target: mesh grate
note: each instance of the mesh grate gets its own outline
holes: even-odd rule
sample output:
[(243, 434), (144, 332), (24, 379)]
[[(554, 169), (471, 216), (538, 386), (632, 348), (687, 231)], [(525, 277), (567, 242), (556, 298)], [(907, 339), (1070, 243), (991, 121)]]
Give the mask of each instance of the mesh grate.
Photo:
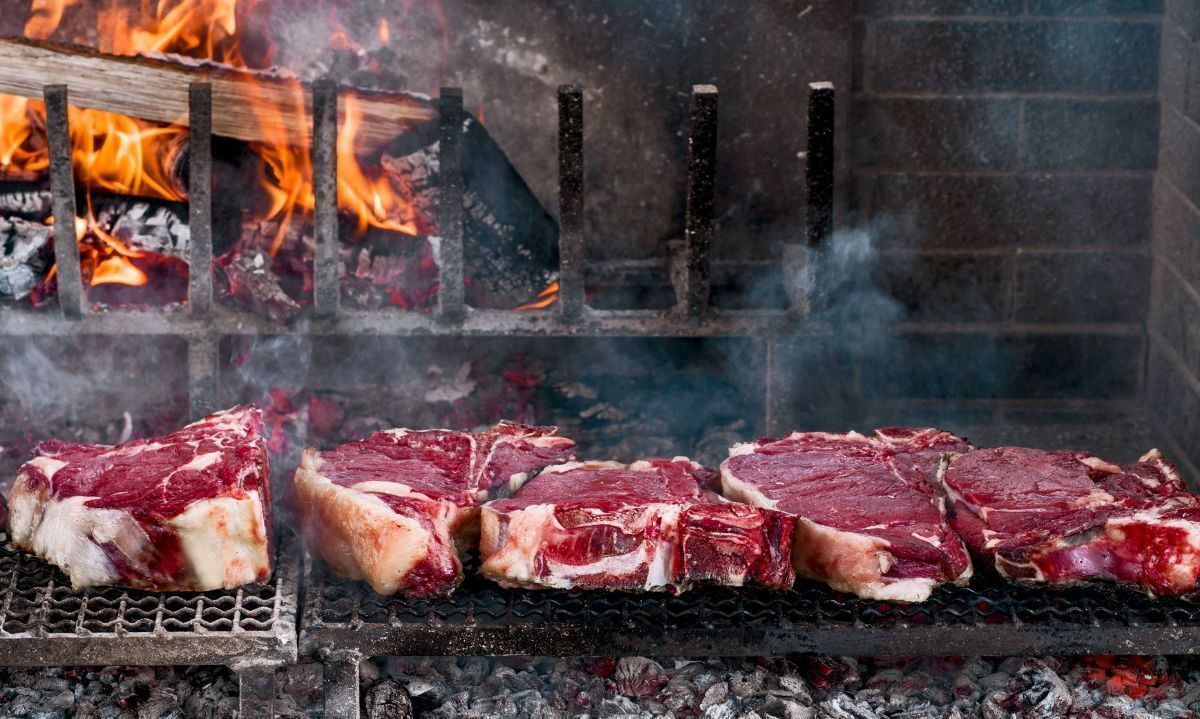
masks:
[[(471, 566), (460, 590), (448, 597), (422, 601), (378, 596), (366, 584), (332, 577), (320, 562), (313, 561), (306, 572), (302, 643), (350, 641), (373, 631), (403, 645), (404, 637), (422, 637), (422, 647), (439, 647), (429, 633), (443, 630), (447, 636), (461, 636), (463, 631), (517, 630), (504, 636), (519, 636), (522, 628), (545, 635), (557, 631), (586, 631), (590, 649), (603, 648), (603, 637), (691, 637), (719, 643), (735, 636), (743, 648), (761, 637), (767, 642), (783, 637), (784, 647), (795, 636), (812, 643), (817, 636), (851, 642), (857, 637), (916, 636), (927, 629), (963, 637), (956, 650), (965, 650), (967, 641), (978, 644), (979, 653), (988, 653), (988, 637), (1008, 637), (1006, 651), (1012, 653), (1017, 629), (1026, 637), (1042, 632), (1071, 641), (1070, 653), (1108, 650), (1200, 635), (1200, 603), (1182, 599), (1153, 599), (1124, 589), (1097, 587), (1054, 591), (1017, 586), (977, 577), (968, 588), (940, 588), (928, 602), (912, 605), (868, 601), (834, 591), (818, 583), (802, 580), (788, 592), (703, 588), (675, 596), (573, 591), (504, 590), (474, 574)], [(500, 654), (506, 646), (490, 645)]]
[(184, 634), (274, 635), (281, 630), (290, 631), (291, 622), (282, 575), (287, 572), (277, 570), (270, 583), (233, 590), (198, 593), (155, 593), (109, 587), (72, 591), (66, 576), (53, 567), (3, 541), (0, 545), (0, 640), (61, 636), (170, 636)]

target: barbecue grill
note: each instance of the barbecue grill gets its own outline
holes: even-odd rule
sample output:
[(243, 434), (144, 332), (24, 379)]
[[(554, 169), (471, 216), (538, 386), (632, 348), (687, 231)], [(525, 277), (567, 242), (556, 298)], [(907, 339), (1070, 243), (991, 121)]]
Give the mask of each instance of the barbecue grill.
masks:
[[(445, 599), (415, 600), (379, 597), (359, 583), (332, 578), (319, 561), (306, 560), (301, 583), (298, 544), (286, 535), (279, 544), (277, 569), (271, 584), (228, 592), (153, 594), (116, 589), (71, 592), (62, 574), (5, 544), (0, 550), (0, 645), (9, 665), (224, 663), (240, 673), (243, 717), (270, 716), (274, 668), (304, 655), (325, 662), (327, 718), (358, 717), (358, 663), (363, 657), (391, 655), (622, 654), (758, 656), (805, 652), (860, 655), (1091, 653), (1191, 654), (1200, 651), (1200, 608), (1184, 600), (1158, 600), (1100, 589), (1051, 592), (976, 581), (968, 588), (939, 590), (929, 602), (912, 606), (863, 601), (803, 581), (791, 592), (699, 590), (676, 597), (499, 589), (471, 573), (459, 592)], [(88, 312), (81, 295), (80, 258), (73, 243), (56, 243), (59, 314), (7, 307), (0, 315), (0, 336), (82, 335), (179, 337), (187, 342), (190, 409), (197, 418), (218, 408), (222, 339), (249, 335), (372, 336), (536, 336), (736, 337), (759, 343), (763, 353), (765, 428), (779, 432), (782, 372), (773, 362), (778, 343), (798, 333), (818, 337), (825, 329), (811, 315), (804, 287), (792, 288), (790, 308), (775, 310), (716, 310), (710, 306), (710, 248), (714, 235), (714, 192), (718, 92), (713, 86), (695, 86), (690, 101), (686, 230), (676, 287), (679, 305), (675, 310), (598, 310), (586, 306), (583, 281), (583, 93), (577, 86), (559, 89), (560, 301), (556, 309), (538, 312), (478, 310), (464, 302), (461, 152), (462, 92), (448, 87), (439, 98), (442, 193), (439, 297), (435, 314), (351, 310), (340, 307), (336, 191), (337, 88), (328, 80), (313, 87), (316, 255), (313, 316), (286, 328), (216, 306), (210, 272), (190, 272), (188, 308), (147, 312)], [(806, 258), (828, 238), (832, 227), (834, 94), (831, 84), (810, 86), (807, 158), (807, 220), (805, 237), (784, 252), (797, 276), (817, 271)], [(212, 260), (211, 91), (200, 83), (190, 90), (190, 173), (191, 267), (208, 267)], [(54, 214), (58, 227), (71, 227), (76, 214), (65, 85), (45, 88)]]
[(0, 545), (0, 653), (6, 666), (147, 665), (199, 664), (228, 666), (238, 673), (241, 697), (240, 710), (243, 717), (272, 717), (275, 668), (297, 660), (296, 615), (299, 568), (295, 543), (287, 539), (278, 548), (276, 570), (269, 584), (203, 593), (154, 593), (114, 588), (92, 588), (81, 592), (71, 591), (68, 579), (58, 569), (13, 548), (6, 538)]

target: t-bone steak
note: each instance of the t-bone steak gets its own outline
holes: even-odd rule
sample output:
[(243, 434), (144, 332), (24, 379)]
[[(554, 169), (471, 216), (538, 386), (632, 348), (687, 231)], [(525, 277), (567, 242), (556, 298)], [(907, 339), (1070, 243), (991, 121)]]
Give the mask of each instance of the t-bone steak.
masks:
[(953, 525), (979, 561), (995, 567), (1001, 575), (1026, 584), (1073, 585), (1101, 580), (1121, 583), (1154, 595), (1178, 595), (1194, 591), (1200, 576), (1200, 498), (1186, 491), (1176, 469), (1154, 449), (1135, 463), (1116, 465), (1082, 452), (1005, 447), (971, 451), (953, 459), (941, 479), (953, 504)]
[(640, 460), (629, 465), (613, 462), (569, 463), (547, 468), (509, 498), (491, 501), (483, 506), (481, 538), (482, 574), (508, 587), (545, 588), (585, 588), (615, 590), (680, 592), (697, 582), (736, 586), (752, 583), (774, 588), (789, 588), (794, 580), (789, 553), (793, 518), (782, 513), (726, 502), (706, 490), (715, 474), (686, 458)]
[(878, 429), (872, 438), (860, 434), (794, 433), (783, 439), (764, 439), (733, 447), (721, 468), (721, 490), (728, 498), (797, 515), (792, 557), (797, 574), (825, 582), (836, 589), (871, 599), (914, 602), (925, 600), (936, 586), (949, 582), (965, 585), (972, 573), (969, 555), (946, 521), (946, 507), (935, 478), (946, 454), (969, 450), (966, 440), (936, 429)]
[(34, 458), (22, 466), (9, 498), (9, 526), (14, 544), (63, 569), (76, 589), (96, 585), (112, 585), (159, 591), (203, 591), (232, 588), (270, 578), (272, 557), (269, 467), (260, 411), (256, 407), (240, 406), (207, 417), (166, 436), (136, 440), (113, 446), (82, 444), (52, 440), (39, 443)]
[(555, 435), (557, 429), (502, 422), (487, 432), (476, 434), (454, 431), (396, 429), (378, 432), (366, 439), (323, 452), (307, 448), (294, 478), (304, 535), (309, 549), (322, 557), (337, 575), (366, 581), (382, 595), (435, 596), (451, 592), (462, 579), (461, 553), (473, 547), (478, 534), (479, 503), (488, 497), (508, 492), (545, 467), (574, 458), (575, 442)]

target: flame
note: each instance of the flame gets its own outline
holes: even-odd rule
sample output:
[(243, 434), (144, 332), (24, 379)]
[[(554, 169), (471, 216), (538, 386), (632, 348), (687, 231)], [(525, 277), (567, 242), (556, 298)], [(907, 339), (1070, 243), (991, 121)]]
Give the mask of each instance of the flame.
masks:
[[(98, 51), (111, 54), (170, 53), (256, 70), (273, 66), (276, 48), (256, 31), (269, 23), (271, 0), (109, 0), (83, 4), (76, 0), (35, 0), (23, 34), (29, 38), (48, 39), (58, 31), (66, 13), (74, 5), (97, 7), (93, 40), (86, 36), (65, 39), (80, 43), (96, 43)], [(186, 141), (187, 128), (160, 125), (101, 111), (70, 108), (72, 153), (76, 174), (89, 199), (93, 189), (172, 201), (186, 201), (186, 191), (174, 174)], [(267, 140), (249, 145), (261, 159), (257, 181), (266, 194), (266, 206), (253, 221), (276, 223), (268, 253), (278, 253), (295, 217), (313, 212), (313, 172), (309, 146), (298, 146), (285, 134), (279, 113), (305, 113), (304, 88), (297, 82), (287, 106), (256, 104), (251, 108)], [(342, 99), (345, 116), (337, 144), (339, 209), (356, 217), (359, 234), (372, 227), (417, 236), (419, 217), (399, 178), (389, 178), (381, 168), (363, 168), (354, 150), (363, 115), (352, 97)], [(0, 176), (17, 172), (35, 176), (48, 168), (41, 103), (0, 95)], [(112, 282), (145, 284), (145, 275), (130, 260), (138, 256), (114, 238), (105, 238), (93, 221), (86, 226), (87, 238), (100, 240), (90, 252), (81, 247), (85, 273), (90, 267), (93, 284)], [(330, 47), (360, 53), (362, 49), (335, 19)], [(380, 17), (377, 28), (379, 43), (389, 45), (392, 39), (388, 19)], [(432, 4), (447, 49), (449, 36), (439, 3)]]
[(537, 295), (537, 299), (531, 302), (517, 306), (515, 310), (522, 311), (544, 309), (554, 304), (558, 300), (560, 287), (558, 281), (554, 281)]
[(177, 126), (156, 127), (132, 118), (99, 111), (69, 108), (74, 170), (90, 188), (101, 188), (120, 194), (145, 196), (174, 201), (185, 201), (184, 193), (167, 168), (173, 166), (185, 146), (187, 129)]
[(48, 153), (43, 139), (44, 109), (41, 103), (20, 97), (0, 96), (0, 176), (11, 174), (26, 174), (35, 176), (45, 171), (49, 166)]
[(79, 0), (34, 0), (31, 7), (31, 14), (24, 28), (23, 35), (28, 38), (43, 40), (48, 38), (58, 27), (67, 8), (76, 4)]

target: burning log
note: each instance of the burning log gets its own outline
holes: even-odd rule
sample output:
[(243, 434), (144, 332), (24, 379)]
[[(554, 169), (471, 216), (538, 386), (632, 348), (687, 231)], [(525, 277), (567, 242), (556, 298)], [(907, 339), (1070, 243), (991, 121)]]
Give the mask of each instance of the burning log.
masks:
[[(283, 137), (293, 146), (308, 146), (312, 130), (311, 97), (300, 79), (277, 72), (258, 72), (168, 55), (131, 57), (104, 55), (90, 49), (17, 39), (0, 39), (0, 66), (19, 70), (0, 74), (0, 92), (40, 100), (45, 86), (70, 78), (71, 105), (112, 112), (158, 122), (188, 125), (188, 84), (195, 81), (212, 84), (214, 134), (250, 141), (276, 141)], [(362, 113), (361, 143), (373, 147), (381, 146), (435, 115), (428, 101), (406, 93), (352, 92)]]
[(187, 262), (190, 231), (186, 217), (186, 208), (178, 205), (154, 202), (125, 197), (103, 196), (95, 200), (96, 225), (132, 249), (172, 257)]
[(15, 216), (27, 219), (41, 220), (51, 215), (51, 195), (49, 191), (36, 184), (26, 183), (15, 183), (0, 189), (0, 216)]
[(0, 298), (22, 299), (31, 294), (45, 275), (53, 261), (52, 242), (52, 228), (44, 224), (15, 217), (10, 218), (0, 217)]

